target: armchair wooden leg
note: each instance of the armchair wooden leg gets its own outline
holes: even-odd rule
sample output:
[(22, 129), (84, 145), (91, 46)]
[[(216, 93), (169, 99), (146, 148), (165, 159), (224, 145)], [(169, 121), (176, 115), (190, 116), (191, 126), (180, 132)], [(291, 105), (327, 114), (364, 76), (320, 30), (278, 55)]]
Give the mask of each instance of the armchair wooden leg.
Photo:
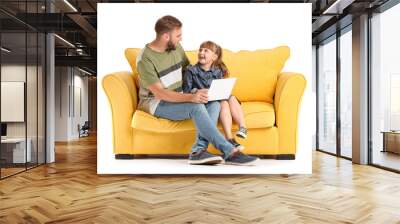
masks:
[(134, 159), (134, 155), (130, 154), (115, 154), (115, 159), (120, 159), (127, 160)]
[(276, 160), (295, 160), (295, 154), (279, 154), (276, 156)]

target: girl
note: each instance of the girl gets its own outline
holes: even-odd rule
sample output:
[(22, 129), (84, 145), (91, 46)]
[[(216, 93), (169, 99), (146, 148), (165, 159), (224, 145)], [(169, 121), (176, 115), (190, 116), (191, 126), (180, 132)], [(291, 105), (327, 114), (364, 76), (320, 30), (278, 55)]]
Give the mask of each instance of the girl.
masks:
[[(186, 69), (183, 79), (183, 91), (187, 93), (194, 93), (199, 89), (209, 88), (213, 79), (217, 79), (226, 78), (229, 73), (227, 68), (222, 59), (222, 47), (211, 41), (205, 41), (200, 46), (198, 54), (198, 64), (191, 66), (190, 64)], [(247, 138), (247, 131), (244, 120), (244, 114), (239, 102), (233, 95), (227, 100), (220, 100), (221, 105), (220, 118), (224, 131), (226, 139), (233, 145), (241, 151), (245, 148), (236, 141), (231, 132), (232, 122), (232, 118), (239, 125), (239, 129), (236, 133), (236, 136), (243, 138)]]

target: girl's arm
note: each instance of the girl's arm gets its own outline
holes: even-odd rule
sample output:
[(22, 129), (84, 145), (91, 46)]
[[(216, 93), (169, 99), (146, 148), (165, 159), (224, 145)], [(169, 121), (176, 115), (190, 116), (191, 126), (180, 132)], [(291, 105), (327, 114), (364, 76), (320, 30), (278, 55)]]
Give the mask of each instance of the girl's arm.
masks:
[(218, 72), (216, 76), (217, 79), (223, 79), (224, 77), (224, 75), (222, 69), (219, 69), (217, 70)]
[(182, 88), (184, 93), (190, 93), (192, 89), (193, 85), (193, 81), (192, 76), (193, 78), (191, 71), (188, 69), (186, 69), (185, 74), (184, 72), (183, 79)]

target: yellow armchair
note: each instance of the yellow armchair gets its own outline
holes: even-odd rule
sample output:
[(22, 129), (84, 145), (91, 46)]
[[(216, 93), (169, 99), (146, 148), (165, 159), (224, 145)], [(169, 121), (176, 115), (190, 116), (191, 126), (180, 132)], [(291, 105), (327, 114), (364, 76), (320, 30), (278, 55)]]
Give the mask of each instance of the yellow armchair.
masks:
[(130, 124), (131, 124), (132, 117), (137, 107), (138, 101), (137, 90), (137, 86), (135, 85), (134, 76), (129, 72), (117, 72), (112, 74), (104, 76), (102, 83), (110, 104), (112, 114), (113, 140), (114, 154), (131, 154), (132, 150), (132, 142), (133, 130)]
[[(261, 155), (276, 155), (276, 159), (295, 159), (297, 147), (297, 125), (302, 96), (306, 85), (306, 81), (303, 75), (297, 73), (281, 72), (285, 62), (289, 57), (290, 51), (288, 47), (283, 46), (272, 49), (265, 50), (232, 52), (224, 48), (224, 61), (230, 71), (231, 76), (236, 77), (237, 81), (233, 93), (242, 103), (242, 107), (244, 111), (246, 124), (248, 128), (248, 136), (247, 140), (237, 139), (245, 147), (245, 153)], [(138, 154), (148, 154), (181, 155), (188, 154), (195, 139), (195, 128), (191, 120), (179, 121), (172, 121), (155, 117), (137, 109), (138, 100), (138, 75), (135, 64), (136, 56), (140, 49), (133, 49), (127, 48), (125, 54), (132, 68), (132, 72), (118, 72), (107, 75), (102, 79), (102, 84), (109, 101), (112, 113), (113, 135), (113, 151), (117, 159), (129, 159)], [(192, 64), (196, 62), (196, 51), (188, 51), (187, 54)], [(210, 144), (209, 150), (214, 153), (220, 153)], [(233, 132), (239, 127), (233, 125)], [(222, 127), (218, 124), (219, 128), (222, 132)]]
[(304, 76), (298, 73), (288, 73), (284, 72), (279, 74), (278, 79), (277, 86), (275, 94), (274, 104), (276, 115), (276, 126), (279, 131), (279, 153), (282, 155), (289, 155), (296, 151), (297, 141), (297, 132), (298, 118), (302, 96), (306, 85), (306, 81)]

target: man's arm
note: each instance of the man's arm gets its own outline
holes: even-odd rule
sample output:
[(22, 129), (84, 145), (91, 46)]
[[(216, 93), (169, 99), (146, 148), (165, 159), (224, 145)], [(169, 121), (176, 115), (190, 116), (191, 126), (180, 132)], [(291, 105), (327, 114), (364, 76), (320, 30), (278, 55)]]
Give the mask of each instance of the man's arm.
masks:
[(157, 82), (153, 84), (148, 86), (148, 88), (153, 94), (156, 98), (169, 102), (182, 102), (203, 103), (207, 103), (208, 101), (207, 89), (203, 89), (199, 90), (194, 94), (182, 93), (176, 92), (168, 89), (164, 89), (161, 83)]

